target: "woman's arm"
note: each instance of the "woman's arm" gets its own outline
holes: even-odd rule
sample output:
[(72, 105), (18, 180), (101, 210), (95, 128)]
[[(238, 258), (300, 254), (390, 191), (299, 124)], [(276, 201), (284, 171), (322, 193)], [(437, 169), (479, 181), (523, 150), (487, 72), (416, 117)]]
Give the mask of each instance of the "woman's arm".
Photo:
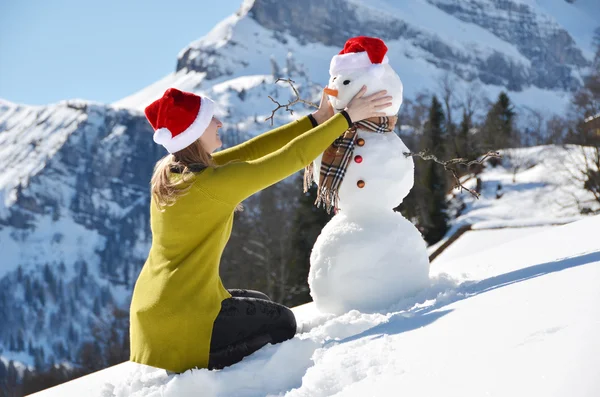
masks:
[(219, 167), (206, 169), (198, 182), (198, 188), (204, 191), (211, 196), (232, 204), (236, 205), (253, 194), (293, 174), (309, 164), (351, 125), (348, 116), (340, 113), (310, 131), (295, 138), (279, 149), (256, 160), (236, 162)]
[(281, 148), (265, 156), (255, 160), (231, 163), (220, 167), (205, 169), (198, 180), (197, 188), (216, 199), (236, 205), (253, 194), (289, 176), (305, 167), (329, 146), (337, 138), (352, 125), (352, 120), (361, 120), (371, 117), (386, 115), (380, 109), (388, 107), (392, 104), (390, 96), (383, 96), (387, 91), (381, 91), (363, 98), (367, 86), (363, 86), (350, 102), (345, 110), (332, 117), (327, 121), (305, 133), (295, 138)]
[(250, 161), (255, 160), (279, 149), (293, 139), (303, 134), (314, 126), (310, 118), (306, 116), (270, 131), (260, 134), (253, 138), (245, 142), (214, 154), (212, 156), (217, 165), (223, 165), (233, 161)]
[(273, 130), (259, 135), (246, 142), (212, 155), (217, 165), (223, 165), (235, 160), (246, 161), (250, 161), (255, 160), (279, 149), (298, 136), (324, 122), (334, 115), (333, 108), (329, 101), (328, 95), (323, 90), (318, 110), (308, 116), (292, 122)]

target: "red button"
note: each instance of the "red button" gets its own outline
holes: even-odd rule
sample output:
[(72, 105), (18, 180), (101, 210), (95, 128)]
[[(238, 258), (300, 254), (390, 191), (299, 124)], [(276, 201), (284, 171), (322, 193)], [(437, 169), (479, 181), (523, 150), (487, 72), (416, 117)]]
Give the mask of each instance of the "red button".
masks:
[(362, 156), (358, 155), (356, 155), (354, 159), (355, 162), (357, 163), (361, 163), (363, 159)]

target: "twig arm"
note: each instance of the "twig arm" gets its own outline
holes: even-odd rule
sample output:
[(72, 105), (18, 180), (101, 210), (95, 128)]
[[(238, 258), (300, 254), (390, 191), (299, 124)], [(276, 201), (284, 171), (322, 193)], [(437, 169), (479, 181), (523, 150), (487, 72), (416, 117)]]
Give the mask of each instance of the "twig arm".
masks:
[(427, 150), (422, 151), (417, 153), (409, 152), (402, 153), (407, 157), (418, 157), (427, 161), (432, 161), (443, 166), (445, 170), (453, 174), (455, 182), (454, 188), (460, 188), (462, 193), (464, 189), (477, 199), (479, 198), (480, 194), (464, 186), (460, 181), (457, 170), (451, 167), (453, 165), (462, 165), (469, 167), (474, 164), (481, 164), (490, 158), (501, 158), (501, 156), (498, 152), (490, 151), (483, 156), (480, 160), (475, 160), (469, 161), (463, 158), (457, 158), (444, 161), (439, 160), (436, 156)]
[(318, 109), (318, 105), (306, 100), (300, 98), (298, 91), (294, 85), (293, 86), (294, 80), (288, 79), (278, 78), (275, 82), (283, 81), (289, 83), (296, 97), (296, 98), (290, 101), (286, 104), (282, 104), (270, 96), (268, 96), (277, 106), (272, 112), (271, 116), (266, 118), (264, 121), (271, 120), (271, 125), (273, 125), (275, 113), (280, 109), (284, 108), (285, 111), (289, 111), (293, 116), (293, 111), (290, 107), (298, 103), (302, 103), (310, 107), (313, 107)]

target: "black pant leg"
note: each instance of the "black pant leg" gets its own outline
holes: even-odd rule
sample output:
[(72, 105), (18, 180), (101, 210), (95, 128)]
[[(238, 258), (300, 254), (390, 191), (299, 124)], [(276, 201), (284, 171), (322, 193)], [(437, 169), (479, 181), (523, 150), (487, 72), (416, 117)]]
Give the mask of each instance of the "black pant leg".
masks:
[(268, 343), (279, 343), (292, 338), (296, 331), (296, 321), (293, 312), (287, 307), (264, 299), (234, 297), (226, 299), (222, 303), (221, 310), (213, 326), (209, 359), (209, 369), (222, 368), (238, 362), (244, 357), (251, 354)]
[(232, 296), (233, 297), (244, 297), (260, 299), (271, 301), (270, 297), (263, 293), (258, 291), (253, 290), (241, 289), (228, 289), (228, 291)]
[(261, 334), (249, 338), (243, 341), (235, 343), (226, 347), (210, 352), (209, 357), (208, 370), (221, 369), (239, 362), (245, 357), (255, 352), (272, 341), (270, 334)]

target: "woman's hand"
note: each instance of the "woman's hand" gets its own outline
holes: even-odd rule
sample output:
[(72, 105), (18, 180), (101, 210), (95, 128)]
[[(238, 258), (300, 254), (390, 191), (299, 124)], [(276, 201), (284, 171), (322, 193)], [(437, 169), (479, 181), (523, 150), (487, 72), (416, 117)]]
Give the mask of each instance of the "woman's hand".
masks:
[(371, 117), (381, 117), (387, 115), (380, 110), (392, 105), (392, 97), (384, 95), (388, 92), (385, 90), (380, 91), (367, 96), (363, 96), (367, 89), (364, 85), (348, 104), (345, 110), (351, 118), (352, 122), (356, 122)]
[(334, 115), (334, 111), (329, 99), (328, 95), (323, 91), (322, 96), (318, 110), (312, 114), (315, 119), (319, 125), (326, 121)]

